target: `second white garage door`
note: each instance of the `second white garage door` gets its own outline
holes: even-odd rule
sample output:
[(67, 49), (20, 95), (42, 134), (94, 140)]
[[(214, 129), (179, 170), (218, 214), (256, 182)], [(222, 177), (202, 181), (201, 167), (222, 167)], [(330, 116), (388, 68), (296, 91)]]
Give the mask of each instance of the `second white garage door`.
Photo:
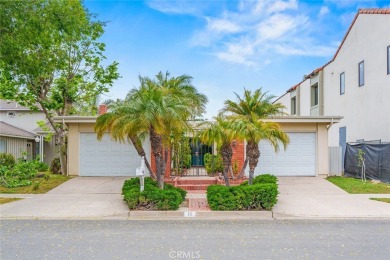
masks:
[(276, 154), (273, 148), (267, 141), (262, 141), (259, 146), (261, 154), (258, 165), (255, 170), (255, 175), (269, 173), (278, 176), (316, 176), (316, 133), (287, 133), (290, 138), (290, 142), (285, 152), (282, 145), (278, 146), (281, 148)]
[[(141, 159), (137, 152), (132, 144), (125, 144), (113, 141), (108, 135), (103, 136), (102, 140), (98, 141), (95, 133), (80, 133), (80, 176), (135, 176), (136, 168), (140, 166)], [(148, 139), (146, 139), (143, 144), (147, 158), (150, 163), (150, 143)]]

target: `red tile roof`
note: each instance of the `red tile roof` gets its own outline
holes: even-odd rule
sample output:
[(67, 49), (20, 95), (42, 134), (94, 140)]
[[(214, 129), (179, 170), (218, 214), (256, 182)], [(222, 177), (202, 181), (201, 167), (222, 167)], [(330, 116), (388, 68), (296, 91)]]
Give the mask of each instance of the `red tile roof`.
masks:
[(390, 14), (390, 8), (382, 8), (384, 9), (376, 8), (372, 8), (368, 9), (359, 9), (352, 22), (344, 37), (335, 54), (331, 60), (321, 67), (314, 70), (308, 75), (304, 77), (304, 79), (299, 83), (290, 88), (287, 92), (290, 92), (294, 90), (305, 80), (309, 77), (319, 72), (320, 71), (330, 63), (335, 60), (340, 50), (343, 45), (353, 26), (359, 15), (360, 14)]

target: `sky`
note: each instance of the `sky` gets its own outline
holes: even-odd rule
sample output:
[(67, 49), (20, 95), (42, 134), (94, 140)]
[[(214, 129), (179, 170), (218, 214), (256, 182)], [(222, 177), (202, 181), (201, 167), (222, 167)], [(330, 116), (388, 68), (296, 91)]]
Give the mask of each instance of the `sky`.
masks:
[(208, 97), (207, 111), (203, 118), (210, 119), (217, 114), (226, 99), (236, 100), (235, 93), (242, 95), (244, 88), (252, 90), (260, 88), (275, 96), (283, 95), (288, 89), (302, 80), (303, 76), (330, 61), (347, 31), (359, 8), (390, 8), (390, 0), (246, 0), (238, 1), (210, 0), (94, 0), (85, 0), (84, 5), (92, 13), (97, 14), (97, 19), (107, 23), (104, 34), (100, 40), (106, 44), (107, 63), (118, 61), (121, 78), (116, 81), (109, 94), (101, 97), (101, 100), (123, 98), (129, 90), (139, 86), (138, 76), (147, 76), (153, 78), (159, 71), (168, 72), (173, 76), (188, 75), (193, 77), (192, 83), (199, 91)]

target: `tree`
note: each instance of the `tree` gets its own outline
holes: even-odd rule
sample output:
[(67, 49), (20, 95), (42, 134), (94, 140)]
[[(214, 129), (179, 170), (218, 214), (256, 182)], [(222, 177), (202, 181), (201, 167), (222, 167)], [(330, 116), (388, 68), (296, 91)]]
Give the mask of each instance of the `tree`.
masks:
[(203, 129), (198, 133), (198, 137), (204, 144), (212, 145), (216, 142), (217, 148), (221, 153), (223, 164), (223, 174), (226, 186), (230, 186), (228, 174), (231, 163), (233, 152), (231, 144), (238, 137), (237, 130), (232, 126), (231, 122), (227, 120), (223, 116), (219, 116), (215, 118), (215, 122), (205, 122), (200, 125)]
[[(168, 156), (171, 146), (172, 136), (191, 131), (187, 120), (204, 112), (207, 97), (199, 93), (191, 83), (191, 77), (186, 75), (171, 78), (168, 72), (164, 74), (160, 72), (156, 76), (154, 80), (147, 77), (139, 77), (141, 87), (132, 89), (128, 94), (125, 100), (104, 116), (100, 116), (97, 121), (97, 129), (98, 135), (107, 130), (114, 138), (136, 136), (139, 140), (143, 140), (148, 134), (149, 136), (153, 155), (155, 159), (156, 167), (156, 173), (158, 185), (162, 189), (164, 185), (164, 174), (166, 170)], [(105, 117), (107, 120), (100, 119)]]
[(241, 177), (249, 161), (249, 184), (252, 184), (254, 175), (254, 171), (257, 166), (260, 155), (259, 142), (262, 140), (268, 140), (277, 152), (279, 148), (279, 142), (281, 142), (285, 149), (289, 141), (288, 136), (280, 129), (279, 125), (273, 122), (267, 122), (263, 120), (269, 117), (283, 114), (283, 110), (284, 106), (279, 103), (271, 103), (275, 96), (269, 95), (260, 88), (256, 90), (252, 93), (252, 91), (244, 89), (244, 94), (242, 98), (236, 93), (237, 101), (226, 100), (223, 110), (222, 108), (222, 113), (229, 114), (228, 118), (240, 137), (247, 140), (246, 151), (246, 159), (240, 174)]
[(95, 104), (99, 95), (108, 91), (110, 87), (119, 76), (116, 62), (105, 66), (101, 65), (106, 58), (103, 54), (106, 46), (97, 40), (103, 33), (104, 23), (95, 20), (95, 16), (89, 13), (78, 0), (33, 0), (29, 1), (0, 1), (0, 69), (0, 83), (1, 89), (0, 98), (4, 99), (13, 100), (32, 109), (42, 109), (55, 132), (60, 151), (62, 172), (66, 174), (66, 130), (64, 125), (54, 123), (53, 117), (76, 114), (80, 111), (84, 113), (92, 113), (96, 112)]

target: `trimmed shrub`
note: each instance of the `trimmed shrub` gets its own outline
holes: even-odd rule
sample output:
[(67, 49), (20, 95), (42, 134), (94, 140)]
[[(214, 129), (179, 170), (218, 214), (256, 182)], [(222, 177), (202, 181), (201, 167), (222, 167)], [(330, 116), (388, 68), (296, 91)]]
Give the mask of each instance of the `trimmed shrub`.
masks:
[(122, 188), (122, 194), (124, 195), (124, 199), (128, 205), (129, 209), (152, 210), (177, 210), (182, 202), (184, 201), (186, 195), (186, 191), (169, 184), (165, 184), (163, 191), (157, 187), (157, 182), (148, 177), (149, 178), (145, 178), (144, 191), (140, 193), (140, 180), (139, 177), (126, 180)]
[(61, 167), (60, 158), (54, 158), (52, 161), (51, 165), (50, 166), (50, 171), (54, 174), (61, 174)]
[(277, 203), (278, 187), (277, 183), (259, 183), (251, 185), (244, 185), (229, 187), (218, 185), (213, 185), (208, 187), (207, 192), (207, 197), (209, 206), (213, 210), (264, 210), (262, 209), (270, 210)]
[(269, 174), (263, 174), (256, 176), (253, 180), (253, 184), (262, 183), (272, 183), (276, 184), (277, 182), (277, 177), (273, 175)]
[(0, 153), (0, 165), (5, 166), (8, 168), (12, 168), (15, 164), (16, 163), (15, 159), (13, 155), (8, 153)]
[(216, 173), (221, 173), (223, 170), (223, 163), (221, 154), (213, 155), (209, 153), (206, 153), (204, 156), (204, 161), (206, 172), (210, 175), (212, 175)]

